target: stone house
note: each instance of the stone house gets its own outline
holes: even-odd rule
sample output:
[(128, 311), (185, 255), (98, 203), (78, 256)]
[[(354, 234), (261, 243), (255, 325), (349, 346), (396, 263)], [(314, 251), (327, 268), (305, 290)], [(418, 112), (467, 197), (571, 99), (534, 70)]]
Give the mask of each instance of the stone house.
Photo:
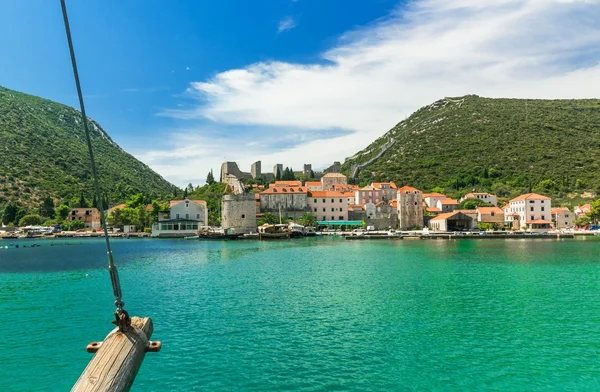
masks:
[(73, 208), (69, 213), (67, 220), (70, 222), (77, 220), (84, 222), (86, 228), (97, 229), (101, 227), (100, 212), (97, 208)]
[(347, 185), (347, 177), (344, 175), (340, 173), (329, 173), (324, 175), (321, 179), (323, 190), (326, 191), (333, 190), (334, 186), (335, 185), (340, 184)]
[(396, 198), (397, 194), (397, 187), (395, 183), (393, 182), (375, 182), (371, 184), (372, 187), (377, 190), (381, 190), (382, 196), (382, 200), (389, 201)]
[(496, 195), (491, 194), (482, 192), (470, 192), (472, 193), (468, 193), (462, 197), (459, 201), (461, 203), (466, 200), (472, 199), (481, 200), (488, 203), (492, 204), (493, 206), (497, 206), (497, 199)]
[(298, 219), (303, 215), (310, 210), (308, 206), (307, 197), (308, 192), (306, 187), (294, 187), (274, 186), (260, 193), (260, 200), (261, 206), (260, 211), (263, 213), (269, 212), (277, 215), (281, 212), (282, 218), (290, 217), (294, 219)]
[(389, 201), (382, 201), (376, 204), (371, 203), (365, 204), (365, 210), (366, 214), (365, 219), (366, 226), (373, 226), (377, 230), (387, 230), (396, 228), (398, 216), (396, 208)]
[(459, 203), (457, 200), (448, 198), (438, 200), (436, 206), (442, 213), (455, 211), (458, 207)]
[(422, 228), (424, 223), (424, 218), (422, 192), (415, 188), (408, 186), (404, 186), (397, 190), (397, 200), (398, 228), (401, 230), (406, 230), (412, 227), (417, 227)]
[(359, 189), (355, 191), (355, 203), (363, 205), (370, 203), (375, 204), (383, 200), (383, 190), (374, 188), (374, 187), (370, 185)]
[(559, 229), (572, 228), (575, 226), (575, 222), (576, 218), (575, 213), (571, 212), (568, 207), (559, 207), (551, 210), (553, 224), (554, 223), (554, 228)]
[(322, 182), (318, 181), (306, 181), (304, 186), (310, 191), (323, 191), (323, 186)]
[(482, 223), (488, 223), (496, 225), (498, 227), (503, 227), (505, 222), (505, 218), (503, 210), (497, 207), (476, 207), (477, 217), (477, 222)]
[(447, 196), (440, 193), (434, 192), (435, 193), (431, 193), (423, 194), (423, 199), (429, 208), (438, 208), (437, 205), (438, 201), (442, 200), (447, 199)]
[(348, 199), (341, 192), (331, 191), (311, 191), (308, 195), (307, 202), (311, 213), (316, 217), (318, 221), (344, 221), (348, 220)]

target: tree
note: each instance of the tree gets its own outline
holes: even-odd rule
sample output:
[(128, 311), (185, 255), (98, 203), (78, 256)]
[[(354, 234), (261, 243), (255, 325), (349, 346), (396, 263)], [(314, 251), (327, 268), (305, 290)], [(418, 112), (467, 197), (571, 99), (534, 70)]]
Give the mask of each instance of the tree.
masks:
[(87, 202), (84, 196), (84, 194), (82, 191), (79, 199), (78, 206), (80, 208), (86, 208), (88, 207)]
[(69, 206), (65, 204), (61, 204), (60, 206), (56, 208), (55, 213), (56, 218), (59, 220), (66, 220), (71, 210)]
[(309, 178), (314, 180), (316, 178), (315, 175), (314, 171), (311, 169), (310, 172), (309, 176), (311, 177)]
[(185, 200), (188, 196), (188, 190), (186, 187), (183, 192), (183, 197)]
[(597, 223), (600, 219), (600, 199), (599, 199), (592, 202), (590, 211), (587, 214), (592, 222)]
[(18, 207), (13, 203), (11, 202), (5, 206), (2, 217), (2, 223), (7, 224), (14, 222)]
[(435, 187), (431, 189), (432, 193), (444, 193), (444, 189), (438, 186)]
[(193, 192), (194, 190), (194, 188), (192, 184), (190, 182), (186, 188), (188, 194)]
[(277, 166), (276, 174), (275, 176), (275, 180), (277, 181), (281, 180), (281, 176), (282, 176), (280, 169), (280, 168), (281, 167)]
[(75, 219), (77, 220), (73, 220), (69, 225), (70, 230), (74, 231), (77, 230), (84, 229), (85, 227), (85, 223), (82, 221)]
[(258, 226), (260, 226), (264, 224), (274, 224), (279, 223), (279, 220), (277, 216), (271, 213), (267, 212), (266, 211), (263, 216), (258, 218), (257, 221)]
[(576, 218), (575, 224), (580, 227), (586, 226), (590, 224), (591, 222), (590, 217), (586, 215), (583, 215)]
[(137, 193), (137, 194), (131, 196), (129, 200), (126, 202), (126, 206), (130, 208), (137, 208), (140, 206), (145, 206), (146, 204), (145, 196), (141, 193)]
[(215, 183), (214, 175), (213, 174), (213, 170), (211, 169), (207, 176), (206, 181), (208, 185), (211, 185)]
[(40, 215), (34, 214), (30, 214), (22, 217), (19, 221), (19, 226), (25, 226), (40, 225), (42, 222)]
[(309, 212), (306, 213), (300, 217), (299, 222), (301, 225), (306, 226), (315, 226), (317, 220), (315, 216)]
[(53, 217), (55, 212), (54, 209), (54, 203), (51, 197), (45, 197), (42, 202), (41, 206), (40, 207), (40, 215), (44, 217), (49, 218)]
[(472, 210), (477, 208), (478, 207), (491, 207), (494, 205), (492, 204), (484, 201), (480, 199), (467, 199), (460, 203), (457, 209), (466, 210)]

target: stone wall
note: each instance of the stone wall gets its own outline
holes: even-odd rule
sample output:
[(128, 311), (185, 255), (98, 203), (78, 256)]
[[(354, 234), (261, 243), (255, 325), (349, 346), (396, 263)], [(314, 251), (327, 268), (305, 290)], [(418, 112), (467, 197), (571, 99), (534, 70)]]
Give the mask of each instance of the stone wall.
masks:
[(400, 191), (399, 189), (397, 196), (398, 229), (402, 230), (406, 230), (414, 226), (418, 226), (422, 228), (424, 223), (424, 219), (422, 193), (416, 190), (408, 191)]
[(241, 194), (239, 195), (224, 195), (222, 199), (221, 218), (221, 227), (231, 229), (235, 233), (248, 233), (257, 231), (256, 210), (256, 202), (254, 194)]
[(395, 229), (397, 226), (398, 218), (397, 214), (396, 209), (389, 204), (384, 202), (377, 205), (370, 203), (366, 205), (366, 215), (365, 222), (367, 226), (374, 226), (375, 230), (382, 230)]
[(253, 179), (261, 178), (262, 173), (261, 172), (261, 161), (257, 161), (251, 165), (251, 175)]
[(223, 162), (221, 167), (221, 171), (220, 178), (222, 183), (226, 175), (232, 175), (240, 179), (251, 179), (252, 177), (251, 173), (242, 172), (239, 168), (236, 162)]

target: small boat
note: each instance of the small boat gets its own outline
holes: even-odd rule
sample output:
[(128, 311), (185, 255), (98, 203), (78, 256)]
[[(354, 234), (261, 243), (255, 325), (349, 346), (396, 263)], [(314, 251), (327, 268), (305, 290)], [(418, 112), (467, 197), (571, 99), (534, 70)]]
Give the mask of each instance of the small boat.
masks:
[(281, 225), (275, 225), (265, 224), (259, 227), (258, 226), (259, 236), (260, 239), (286, 239), (290, 238), (290, 231), (287, 225), (279, 224)]
[(193, 238), (201, 239), (220, 240), (225, 240), (236, 239), (240, 238), (240, 234), (228, 233), (225, 229), (212, 228), (211, 229), (198, 231), (198, 236)]
[(317, 236), (317, 235), (316, 231), (314, 227), (305, 227), (305, 231), (304, 235), (307, 237), (312, 237)]
[(289, 226), (290, 236), (294, 238), (295, 237), (304, 237), (305, 235), (305, 227), (301, 225), (293, 223), (290, 223)]
[(10, 236), (6, 236), (0, 237), (1, 238), (6, 240), (11, 239), (18, 239), (19, 237), (20, 236), (12, 235), (8, 235)]

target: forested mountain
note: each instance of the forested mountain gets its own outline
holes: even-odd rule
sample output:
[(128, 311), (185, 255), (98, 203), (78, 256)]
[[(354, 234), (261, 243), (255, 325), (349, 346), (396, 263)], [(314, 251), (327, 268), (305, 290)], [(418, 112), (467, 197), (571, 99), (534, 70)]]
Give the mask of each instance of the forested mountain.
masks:
[(393, 180), (400, 184), (410, 184), (427, 191), (437, 187), (444, 191), (458, 193), (474, 189), (492, 191), (505, 198), (531, 190), (559, 197), (565, 197), (571, 193), (600, 192), (600, 99), (574, 100), (547, 100), (491, 99), (471, 95), (457, 98), (446, 98), (422, 108), (393, 128), (366, 148), (347, 160), (342, 167), (344, 173), (350, 175), (358, 173), (356, 182), (365, 183), (372, 181)]
[[(93, 182), (88, 152), (80, 112), (70, 107), (48, 100), (0, 87), (0, 210), (11, 201), (31, 210), (38, 209), (42, 200), (50, 198), (56, 203), (78, 204), (82, 196), (91, 204), (93, 199)], [(111, 204), (122, 202), (133, 194), (142, 193), (150, 199), (171, 197), (177, 188), (147, 166), (120, 148), (96, 122), (90, 119), (93, 148), (96, 156), (102, 191)]]

